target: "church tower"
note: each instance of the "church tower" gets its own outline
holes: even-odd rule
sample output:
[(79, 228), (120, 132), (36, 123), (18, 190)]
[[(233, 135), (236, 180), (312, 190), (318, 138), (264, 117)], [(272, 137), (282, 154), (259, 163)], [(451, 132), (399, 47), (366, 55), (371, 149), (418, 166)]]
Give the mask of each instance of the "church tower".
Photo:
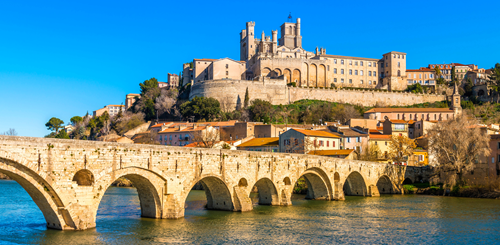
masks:
[(287, 47), (291, 49), (300, 48), (302, 47), (302, 40), (300, 28), (300, 18), (297, 18), (296, 23), (292, 23), (292, 19), (291, 14), (288, 18), (288, 21), (281, 25), (281, 37), (279, 40), (279, 46), (283, 46)]
[(457, 83), (454, 83), (454, 90), (453, 92), (451, 104), (451, 108), (450, 109), (454, 111), (455, 116), (457, 116), (462, 113), (461, 103), (461, 99), (458, 88)]
[(240, 60), (243, 61), (247, 61), (251, 59), (255, 54), (256, 47), (255, 46), (255, 38), (254, 34), (255, 22), (247, 22), (246, 25), (246, 29), (241, 31), (240, 36)]

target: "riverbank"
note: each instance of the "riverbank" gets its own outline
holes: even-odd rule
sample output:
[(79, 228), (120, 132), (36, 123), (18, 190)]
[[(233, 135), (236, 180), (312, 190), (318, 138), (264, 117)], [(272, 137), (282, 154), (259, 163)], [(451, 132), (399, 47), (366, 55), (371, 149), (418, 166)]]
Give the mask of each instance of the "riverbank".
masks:
[(462, 187), (456, 186), (451, 189), (444, 189), (442, 185), (431, 185), (428, 183), (414, 183), (416, 184), (404, 185), (403, 187), (405, 194), (431, 195), (440, 196), (449, 196), (460, 197), (477, 198), (500, 199), (500, 191), (499, 191), (491, 186), (464, 186)]

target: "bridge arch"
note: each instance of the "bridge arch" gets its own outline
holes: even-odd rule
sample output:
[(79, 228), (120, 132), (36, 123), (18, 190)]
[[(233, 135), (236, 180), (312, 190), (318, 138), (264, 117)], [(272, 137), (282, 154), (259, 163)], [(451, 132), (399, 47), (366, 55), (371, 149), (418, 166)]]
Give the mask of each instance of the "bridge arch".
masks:
[(220, 210), (233, 211), (234, 207), (233, 199), (230, 191), (227, 184), (223, 180), (218, 177), (214, 176), (206, 176), (195, 182), (191, 184), (189, 189), (183, 199), (184, 203), (190, 191), (198, 181), (202, 185), (206, 195), (207, 203), (207, 209), (216, 210)]
[(0, 173), (4, 174), (19, 184), (30, 196), (42, 213), (47, 224), (47, 228), (54, 229), (63, 230), (86, 229), (82, 228), (76, 227), (75, 223), (59, 196), (48, 182), (34, 171), (27, 167), (28, 163), (18, 157), (6, 154), (6, 152), (0, 151)]
[(93, 218), (95, 222), (98, 209), (105, 192), (111, 185), (115, 181), (120, 178), (125, 178), (131, 181), (133, 185), (136, 189), (139, 197), (141, 212), (141, 217), (156, 218), (161, 218), (163, 210), (161, 201), (162, 193), (166, 191), (167, 184), (166, 180), (157, 174), (149, 170), (136, 167), (130, 167), (122, 169), (116, 170), (114, 174), (110, 172), (111, 178), (102, 179), (98, 179), (94, 185), (95, 196), (97, 196), (98, 200), (95, 205), (93, 211)]
[(396, 193), (394, 186), (392, 182), (387, 175), (384, 175), (380, 177), (377, 182), (376, 185), (380, 194), (392, 194)]
[(259, 205), (278, 205), (280, 204), (278, 192), (276, 187), (272, 181), (268, 178), (261, 178), (261, 179), (257, 181), (254, 185), (258, 189), (259, 199)]
[(314, 167), (306, 170), (302, 173), (300, 177), (304, 177), (308, 188), (306, 199), (319, 200), (331, 200), (333, 193), (332, 186), (328, 177), (328, 176), (324, 170), (318, 167)]
[(94, 176), (91, 171), (90, 171), (86, 169), (81, 169), (83, 170), (79, 170), (74, 176), (72, 181), (76, 182), (78, 185), (83, 186), (92, 186), (94, 183)]
[(368, 193), (366, 183), (363, 177), (359, 172), (355, 171), (354, 171), (349, 174), (349, 175), (346, 180), (343, 187), (344, 193), (345, 195), (358, 196), (367, 196)]

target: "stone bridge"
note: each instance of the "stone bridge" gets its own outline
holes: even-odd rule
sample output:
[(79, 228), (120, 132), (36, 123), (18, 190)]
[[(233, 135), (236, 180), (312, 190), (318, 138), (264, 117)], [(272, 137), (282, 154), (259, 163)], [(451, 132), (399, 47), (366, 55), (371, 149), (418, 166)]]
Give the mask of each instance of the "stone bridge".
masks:
[(238, 151), (198, 148), (189, 148), (153, 145), (143, 145), (24, 137), (0, 136), (0, 172), (18, 182), (27, 192), (43, 213), (48, 228), (64, 230), (82, 230), (95, 227), (97, 211), (101, 200), (108, 187), (118, 178), (124, 177), (132, 181), (138, 192), (142, 217), (175, 219), (184, 217), (185, 199), (195, 184), (200, 182), (205, 190), (208, 209), (235, 211), (250, 211), (253, 207), (249, 196), (252, 188), (257, 187), (259, 194), (259, 205), (292, 205), (291, 198), (294, 185), (301, 176), (305, 178), (308, 188), (307, 199), (334, 200), (344, 200), (344, 195), (378, 196), (382, 193), (400, 193), (400, 186), (404, 179), (415, 181), (425, 177), (422, 169), (412, 168), (368, 162), (295, 154)]

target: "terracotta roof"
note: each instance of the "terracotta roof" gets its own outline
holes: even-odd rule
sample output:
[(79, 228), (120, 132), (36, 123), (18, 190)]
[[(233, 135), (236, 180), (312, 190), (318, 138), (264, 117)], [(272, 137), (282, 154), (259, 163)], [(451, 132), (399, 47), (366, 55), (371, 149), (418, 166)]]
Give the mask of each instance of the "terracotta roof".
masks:
[(355, 150), (351, 149), (344, 149), (342, 150), (321, 150), (311, 151), (307, 154), (313, 155), (328, 156), (346, 155), (352, 154), (351, 153)]
[(255, 138), (248, 141), (237, 146), (238, 148), (243, 147), (253, 147), (272, 146), (278, 146), (279, 144), (279, 137), (269, 137), (267, 138)]
[(453, 112), (451, 109), (447, 108), (374, 108), (365, 112), (365, 113), (384, 112), (405, 112), (409, 113), (422, 112)]
[(370, 136), (372, 134), (381, 134), (379, 130), (371, 129), (369, 131)]
[(389, 140), (391, 139), (391, 135), (374, 134), (370, 134), (370, 140), (374, 139), (379, 140)]
[(334, 138), (340, 138), (340, 136), (333, 134), (329, 132), (322, 131), (310, 130), (300, 129), (294, 128), (292, 129), (303, 134), (307, 136), (325, 137)]

